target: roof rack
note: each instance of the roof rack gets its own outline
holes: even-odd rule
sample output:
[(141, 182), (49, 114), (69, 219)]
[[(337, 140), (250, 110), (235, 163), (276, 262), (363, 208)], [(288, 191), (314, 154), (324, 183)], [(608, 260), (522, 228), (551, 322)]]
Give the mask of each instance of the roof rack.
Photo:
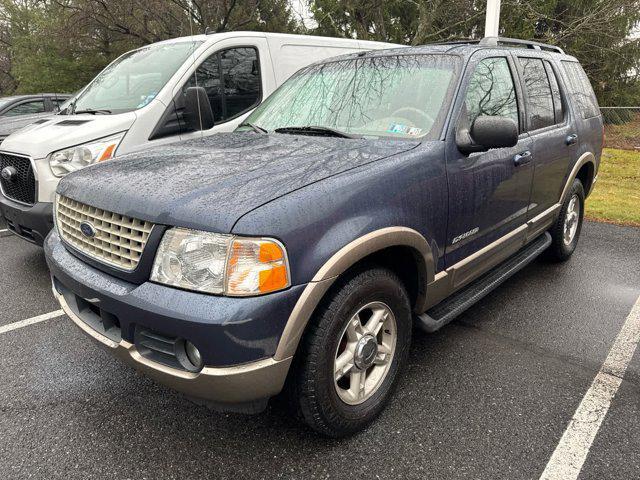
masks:
[(557, 46), (533, 41), (503, 37), (485, 37), (479, 41), (479, 45), (488, 46), (508, 45), (519, 46), (532, 49), (550, 51), (562, 54), (565, 53), (563, 49)]
[(453, 46), (462, 45), (470, 45), (474, 44), (484, 46), (497, 46), (501, 45), (512, 46), (518, 46), (532, 49), (550, 51), (562, 54), (566, 53), (561, 48), (557, 46), (533, 41), (503, 37), (485, 37), (481, 39), (464, 39), (441, 42), (436, 42), (435, 45), (449, 45)]
[(475, 39), (456, 39), (458, 40), (453, 40), (438, 42), (431, 43), (431, 45), (451, 45), (453, 46), (458, 45), (475, 44), (479, 44), (481, 40)]

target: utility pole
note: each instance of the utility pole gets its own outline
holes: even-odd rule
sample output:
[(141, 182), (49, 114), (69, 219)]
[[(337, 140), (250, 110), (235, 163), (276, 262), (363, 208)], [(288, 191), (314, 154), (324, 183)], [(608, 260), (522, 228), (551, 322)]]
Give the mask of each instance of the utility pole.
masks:
[(500, 12), (501, 0), (487, 0), (487, 7), (485, 29), (485, 37), (494, 37), (499, 36), (499, 28)]

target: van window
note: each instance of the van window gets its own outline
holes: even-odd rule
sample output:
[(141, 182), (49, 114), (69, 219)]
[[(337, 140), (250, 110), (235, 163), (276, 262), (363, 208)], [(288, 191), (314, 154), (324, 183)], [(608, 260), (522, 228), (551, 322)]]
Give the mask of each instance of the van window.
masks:
[(22, 115), (31, 114), (41, 113), (45, 111), (44, 102), (40, 100), (33, 101), (22, 103), (10, 109), (2, 115), (7, 116), (18, 116)]
[(529, 129), (534, 130), (553, 125), (555, 121), (553, 98), (550, 83), (542, 60), (537, 58), (524, 58), (520, 57), (518, 60), (520, 64), (524, 81), (524, 86), (526, 94), (526, 103)]
[(557, 78), (555, 71), (549, 61), (544, 61), (548, 77), (550, 81), (553, 99), (554, 111), (555, 123), (558, 124), (563, 122), (564, 118), (564, 106)]
[(257, 49), (250, 47), (241, 47), (229, 49), (214, 53), (203, 62), (183, 87), (183, 95), (187, 88), (197, 86), (205, 88), (214, 114), (214, 120), (218, 123), (232, 119), (253, 108), (261, 101), (261, 79)]
[(479, 62), (470, 80), (465, 100), (469, 123), (472, 126), (477, 117), (482, 115), (506, 117), (512, 119), (518, 126), (519, 122), (518, 108), (514, 83), (507, 59), (503, 57), (485, 59)]
[(600, 115), (598, 103), (591, 85), (586, 74), (578, 62), (562, 61), (566, 71), (569, 83), (568, 86), (572, 96), (575, 100), (579, 110), (584, 118), (591, 118)]

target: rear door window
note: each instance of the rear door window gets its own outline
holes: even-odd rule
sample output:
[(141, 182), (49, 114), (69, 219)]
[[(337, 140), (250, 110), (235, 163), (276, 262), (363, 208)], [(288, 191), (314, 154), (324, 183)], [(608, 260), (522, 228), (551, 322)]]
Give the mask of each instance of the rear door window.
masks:
[(544, 61), (547, 72), (548, 77), (550, 81), (553, 99), (554, 111), (555, 123), (558, 124), (564, 122), (564, 105), (558, 81), (554, 70), (551, 64), (547, 61)]
[(45, 111), (44, 100), (34, 100), (36, 101), (31, 101), (20, 104), (10, 109), (4, 113), (4, 116), (17, 116), (31, 114), (41, 113)]
[(519, 57), (518, 61), (521, 67), (524, 84), (527, 112), (527, 118), (529, 130), (535, 130), (547, 127), (556, 124), (555, 116), (553, 96), (550, 82), (542, 59), (536, 58)]
[(51, 98), (52, 105), (53, 107), (53, 111), (57, 111), (61, 109), (61, 106), (68, 100), (65, 98)]
[(486, 58), (479, 62), (470, 80), (465, 100), (465, 105), (467, 110), (469, 125), (473, 125), (476, 119), (481, 115), (506, 117), (512, 119), (518, 126), (519, 122), (518, 107), (514, 82), (508, 62), (505, 57)]
[(600, 114), (599, 106), (590, 82), (586, 74), (579, 63), (568, 61), (561, 61), (567, 74), (568, 86), (572, 97), (575, 101), (580, 112), (585, 119), (594, 117)]

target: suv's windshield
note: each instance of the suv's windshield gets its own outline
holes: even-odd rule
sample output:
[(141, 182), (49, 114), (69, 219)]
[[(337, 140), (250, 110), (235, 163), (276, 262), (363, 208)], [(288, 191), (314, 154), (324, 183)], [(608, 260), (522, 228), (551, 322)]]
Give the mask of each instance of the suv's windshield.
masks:
[(96, 77), (78, 98), (73, 108), (74, 112), (122, 113), (128, 111), (136, 110), (145, 106), (153, 99), (177, 70), (202, 42), (187, 41), (182, 42), (153, 45), (127, 53), (115, 61)]
[[(445, 115), (445, 108), (451, 95), (459, 64), (458, 57), (443, 55), (399, 55), (390, 56), (366, 57), (311, 66), (290, 79), (250, 115), (246, 122), (254, 126), (286, 133), (331, 134), (330, 129), (347, 135), (373, 137), (413, 138), (438, 135)], [(313, 129), (302, 129), (294, 127), (321, 127)]]

